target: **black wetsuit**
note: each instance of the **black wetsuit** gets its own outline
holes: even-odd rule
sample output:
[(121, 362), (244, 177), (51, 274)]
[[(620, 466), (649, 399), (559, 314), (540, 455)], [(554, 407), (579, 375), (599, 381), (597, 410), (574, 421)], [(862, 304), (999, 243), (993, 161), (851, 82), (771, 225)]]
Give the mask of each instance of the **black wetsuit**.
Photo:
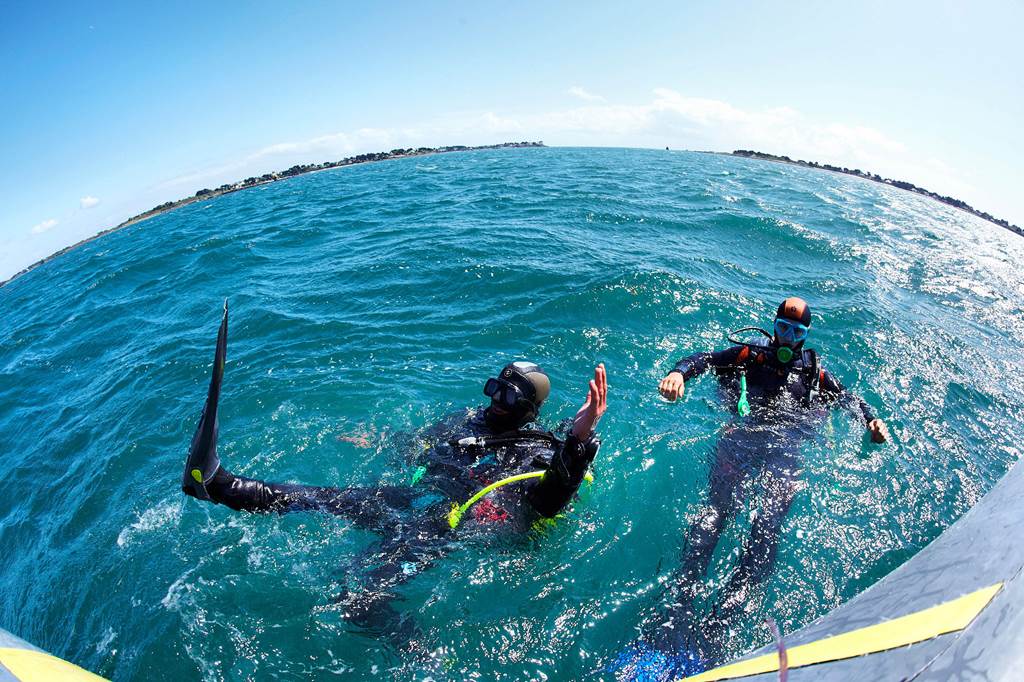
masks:
[[(416, 485), (353, 487), (324, 487), (285, 483), (273, 483), (236, 476), (221, 466), (206, 487), (211, 500), (236, 510), (282, 513), (311, 510), (345, 517), (357, 526), (381, 534), (381, 539), (358, 559), (337, 601), (341, 603), (346, 619), (402, 643), (411, 636), (411, 626), (390, 605), (395, 587), (404, 583), (454, 548), (453, 538), (475, 532), (522, 532), (541, 517), (553, 517), (571, 501), (596, 453), (599, 443), (595, 437), (583, 443), (570, 433), (562, 440), (538, 430), (520, 429), (506, 432), (488, 423), (485, 410), (472, 410), (453, 416), (416, 435), (412, 446), (420, 453), (410, 458), (412, 465), (425, 468)], [(545, 477), (504, 485), (470, 508), (455, 532), (450, 528), (446, 516), (453, 503), (461, 504), (486, 485), (515, 474), (539, 470), (546, 471)], [(472, 437), (485, 438), (485, 443), (460, 445), (452, 442)]]
[(783, 364), (776, 357), (776, 350), (767, 339), (755, 339), (744, 345), (733, 346), (719, 351), (696, 353), (678, 362), (672, 371), (681, 373), (687, 382), (711, 368), (717, 371), (723, 389), (739, 392), (739, 369), (745, 371), (752, 414), (760, 411), (777, 418), (785, 418), (785, 413), (794, 414), (786, 408), (793, 403), (779, 402), (785, 396), (806, 408), (819, 408), (836, 403), (860, 415), (867, 424), (875, 417), (867, 404), (845, 388), (836, 377), (822, 367), (815, 368), (815, 351), (808, 350), (796, 352), (792, 362)]
[[(687, 381), (711, 369), (717, 373), (723, 398), (735, 406), (740, 393), (740, 373), (746, 376), (750, 414), (727, 427), (716, 444), (709, 479), (709, 499), (688, 530), (680, 571), (670, 585), (672, 596), (668, 614), (660, 612), (642, 638), (661, 651), (707, 657), (718, 644), (714, 641), (735, 611), (746, 605), (752, 588), (770, 575), (776, 556), (780, 529), (799, 487), (802, 469), (801, 444), (814, 437), (832, 406), (842, 406), (868, 424), (874, 417), (868, 404), (846, 389), (834, 375), (820, 367), (813, 350), (798, 351), (790, 364), (778, 361), (775, 348), (767, 339), (712, 352), (696, 353), (677, 363), (673, 371), (680, 372)], [(710, 614), (694, 615), (691, 604), (727, 521), (735, 515), (748, 482), (757, 477), (761, 494), (749, 535), (743, 546), (738, 563)]]
[[(236, 476), (222, 466), (217, 453), (219, 401), (227, 353), (228, 309), (226, 301), (217, 339), (208, 394), (186, 460), (181, 489), (188, 495), (226, 505), (235, 510), (262, 513), (312, 511), (344, 516), (358, 526), (378, 533), (382, 538), (356, 560), (337, 600), (347, 619), (391, 638), (398, 645), (409, 643), (412, 625), (391, 608), (392, 591), (451, 550), (453, 537), (475, 531), (524, 531), (540, 517), (553, 517), (571, 501), (597, 452), (600, 443), (593, 434), (584, 443), (570, 433), (560, 440), (552, 434), (525, 428), (529, 413), (518, 415), (489, 408), (457, 414), (412, 437), (410, 464), (417, 467), (414, 484), (398, 486), (324, 487), (287, 483), (274, 483)], [(502, 486), (472, 507), (454, 532), (446, 518), (453, 504), (461, 504), (486, 485), (514, 474), (541, 470), (545, 475)]]

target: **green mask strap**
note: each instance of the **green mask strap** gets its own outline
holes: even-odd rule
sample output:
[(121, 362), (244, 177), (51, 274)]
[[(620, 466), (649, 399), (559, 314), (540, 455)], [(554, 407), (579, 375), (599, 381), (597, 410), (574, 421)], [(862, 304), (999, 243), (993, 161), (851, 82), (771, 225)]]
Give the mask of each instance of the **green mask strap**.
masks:
[(740, 372), (740, 395), (737, 404), (737, 413), (742, 417), (749, 416), (751, 409), (748, 401), (747, 392), (747, 382), (745, 372)]

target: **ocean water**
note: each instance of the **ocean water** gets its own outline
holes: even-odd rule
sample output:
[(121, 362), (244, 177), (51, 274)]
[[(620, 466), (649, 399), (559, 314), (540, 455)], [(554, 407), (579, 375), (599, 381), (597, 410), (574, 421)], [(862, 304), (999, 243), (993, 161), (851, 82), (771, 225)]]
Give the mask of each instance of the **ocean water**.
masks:
[[(1019, 397), (1024, 391), (1023, 240), (997, 226), (917, 196), (855, 178), (784, 165), (707, 154), (613, 149), (520, 149), (449, 154), (368, 164), (311, 174), (194, 204), (103, 237), (50, 262), (0, 289), (0, 626), (60, 656), (115, 680), (389, 678), (563, 679), (610, 676), (605, 667), (664, 608), (664, 588), (680, 565), (685, 531), (707, 498), (708, 455), (733, 414), (709, 376), (690, 384), (686, 400), (670, 405), (655, 392), (658, 380), (684, 354), (725, 345), (725, 333), (740, 326), (769, 325), (777, 303), (788, 294), (807, 298), (816, 315), (810, 341), (831, 371), (867, 400), (892, 427), (893, 443), (873, 446), (850, 416), (838, 409), (804, 449), (804, 481), (780, 534), (777, 565), (730, 630), (722, 658), (767, 642), (766, 616), (787, 633), (850, 598), (912, 556), (975, 503), (1020, 455)], [(220, 457), (239, 475), (331, 485), (398, 483), (409, 479), (388, 435), (429, 425), (454, 410), (482, 403), (481, 384), (511, 358), (531, 358), (550, 372), (554, 391), (544, 411), (549, 424), (576, 411), (595, 362), (608, 366), (610, 394), (595, 482), (552, 530), (518, 541), (471, 542), (402, 588), (398, 607), (416, 619), (423, 647), (439, 651), (433, 663), (416, 660), (342, 620), (330, 599), (345, 563), (373, 539), (340, 519), (313, 514), (252, 516), (187, 498), (178, 491), (183, 460), (204, 399), (221, 305), (228, 298), (232, 312), (220, 427)], [(726, 529), (705, 581), (711, 594), (727, 580), (759, 503), (754, 495)]]

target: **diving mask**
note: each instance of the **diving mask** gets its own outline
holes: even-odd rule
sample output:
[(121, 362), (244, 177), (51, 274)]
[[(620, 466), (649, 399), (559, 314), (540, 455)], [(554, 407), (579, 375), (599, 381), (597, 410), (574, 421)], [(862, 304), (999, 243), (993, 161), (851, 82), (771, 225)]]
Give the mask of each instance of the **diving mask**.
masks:
[(528, 398), (522, 388), (514, 383), (502, 378), (489, 378), (485, 384), (483, 391), (485, 396), (492, 399), (495, 404), (508, 410), (513, 410), (519, 405), (521, 401), (527, 403), (531, 409), (536, 410), (537, 409), (533, 402)]
[(779, 341), (787, 344), (796, 345), (804, 341), (807, 337), (809, 329), (807, 326), (784, 318), (776, 318), (774, 328), (775, 335)]

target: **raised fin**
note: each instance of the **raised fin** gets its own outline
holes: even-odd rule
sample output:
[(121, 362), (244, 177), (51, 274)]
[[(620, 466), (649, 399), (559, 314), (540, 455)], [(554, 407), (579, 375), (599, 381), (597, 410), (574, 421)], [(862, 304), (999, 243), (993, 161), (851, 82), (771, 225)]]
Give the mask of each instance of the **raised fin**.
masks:
[(217, 471), (220, 464), (216, 451), (216, 445), (219, 427), (217, 412), (226, 356), (228, 317), (228, 303), (225, 299), (223, 315), (218, 334), (211, 379), (206, 400), (201, 415), (199, 423), (190, 445), (182, 480), (182, 489), (185, 493), (204, 500), (211, 500), (206, 487)]

